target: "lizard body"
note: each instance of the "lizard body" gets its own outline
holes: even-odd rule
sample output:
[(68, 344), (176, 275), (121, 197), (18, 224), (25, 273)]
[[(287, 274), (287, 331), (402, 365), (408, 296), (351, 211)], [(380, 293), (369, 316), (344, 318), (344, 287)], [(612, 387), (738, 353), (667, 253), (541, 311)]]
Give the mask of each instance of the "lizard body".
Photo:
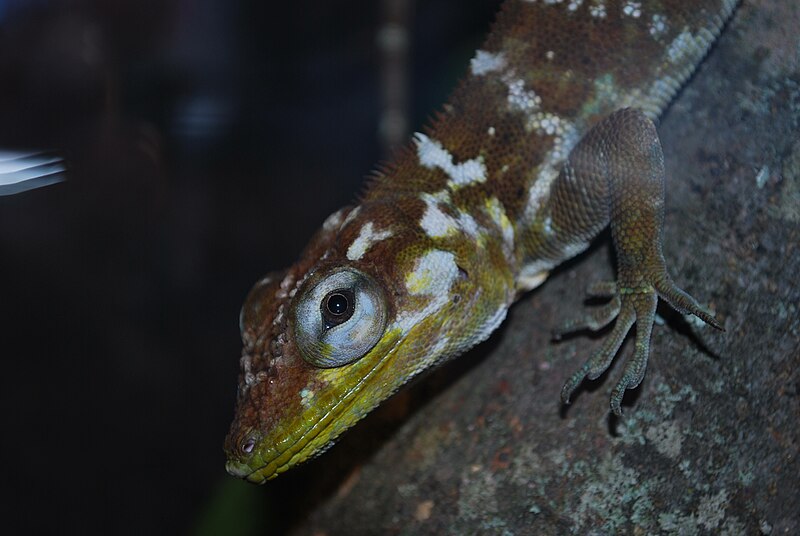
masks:
[(635, 351), (612, 395), (611, 408), (618, 414), (624, 390), (638, 386), (644, 374), (658, 295), (678, 310), (720, 327), (714, 317), (670, 280), (661, 251), (664, 191), (663, 156), (652, 119), (656, 118), (703, 57), (738, 1), (732, 0), (678, 1), (546, 0), (507, 0), (485, 44), (476, 52), (467, 74), (437, 117), (369, 185), (359, 205), (339, 209), (326, 220), (295, 265), (283, 273), (270, 274), (256, 284), (244, 304), (240, 320), (243, 343), (236, 414), (225, 445), (230, 473), (260, 483), (325, 450), (339, 435), (417, 374), (484, 341), (503, 320), (510, 305), (523, 293), (540, 284), (555, 265), (583, 251), (593, 237), (610, 224), (618, 258), (618, 281), (593, 285), (589, 292), (612, 300), (578, 324), (595, 329), (617, 320), (606, 342), (566, 384), (561, 396), (565, 402), (584, 378), (597, 378), (609, 365), (630, 328), (637, 323)]

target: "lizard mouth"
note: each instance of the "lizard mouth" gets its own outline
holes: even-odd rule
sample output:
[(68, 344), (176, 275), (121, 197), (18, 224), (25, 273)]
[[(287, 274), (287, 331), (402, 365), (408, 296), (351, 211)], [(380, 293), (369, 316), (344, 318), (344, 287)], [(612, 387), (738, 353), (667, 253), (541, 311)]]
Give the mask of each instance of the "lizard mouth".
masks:
[(232, 476), (249, 480), (250, 475), (259, 469), (253, 469), (248, 465), (244, 463), (229, 459), (226, 463), (225, 467), (227, 472)]
[[(323, 452), (347, 429), (360, 419), (354, 414), (365, 414), (389, 395), (363, 398), (358, 396), (366, 385), (370, 385), (372, 380), (394, 356), (403, 339), (399, 337), (391, 347), (353, 386), (348, 389), (330, 409), (318, 417), (298, 435), (296, 440), (280, 452), (275, 452), (273, 447), (264, 448), (265, 459), (257, 453), (249, 461), (240, 461), (230, 457), (226, 463), (226, 469), (228, 473), (253, 483), (261, 484), (276, 477), (290, 468)], [(261, 444), (277, 444), (276, 438), (267, 435), (261, 439)], [(297, 419), (300, 423), (306, 420), (301, 417)], [(352, 417), (342, 419), (343, 415)], [(358, 411), (351, 411), (356, 406)]]

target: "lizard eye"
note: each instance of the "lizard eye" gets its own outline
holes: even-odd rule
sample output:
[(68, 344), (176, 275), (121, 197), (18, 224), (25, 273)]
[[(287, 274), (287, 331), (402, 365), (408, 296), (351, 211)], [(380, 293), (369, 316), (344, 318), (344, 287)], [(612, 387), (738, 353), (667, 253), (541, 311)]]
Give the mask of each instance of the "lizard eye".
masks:
[(256, 442), (254, 438), (250, 437), (243, 442), (240, 448), (243, 453), (247, 455), (251, 454), (253, 452)]
[(384, 293), (372, 278), (357, 270), (347, 268), (335, 271), (301, 290), (293, 312), (294, 332), (298, 346), (304, 359), (315, 366), (323, 368), (338, 367), (352, 362), (362, 357), (378, 342), (386, 325), (387, 311)]

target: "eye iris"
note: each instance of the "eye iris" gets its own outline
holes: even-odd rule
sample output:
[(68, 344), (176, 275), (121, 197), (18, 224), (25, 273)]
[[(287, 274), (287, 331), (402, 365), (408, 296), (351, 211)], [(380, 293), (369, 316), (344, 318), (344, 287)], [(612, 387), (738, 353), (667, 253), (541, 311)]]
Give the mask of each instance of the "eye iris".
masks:
[(348, 310), (349, 306), (349, 301), (347, 297), (343, 294), (339, 293), (335, 293), (330, 296), (327, 300), (327, 309), (330, 314), (337, 316), (341, 316)]

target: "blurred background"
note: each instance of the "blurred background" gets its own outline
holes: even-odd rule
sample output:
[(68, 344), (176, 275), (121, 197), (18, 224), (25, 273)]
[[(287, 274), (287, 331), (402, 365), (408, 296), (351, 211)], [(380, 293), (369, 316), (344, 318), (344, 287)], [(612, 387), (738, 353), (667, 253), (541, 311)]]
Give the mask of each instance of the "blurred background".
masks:
[(225, 475), (222, 444), (233, 410), (239, 354), (238, 313), (244, 295), (260, 275), (291, 263), (324, 217), (356, 197), (363, 178), (405, 133), (419, 128), (451, 90), (486, 31), (500, 1), (461, 2), (457, 0), (331, 2), (304, 0), (280, 3), (251, 0), (0, 0), (0, 149), (52, 149), (66, 158), (66, 182), (0, 199), (0, 325), (3, 372), (0, 376), (0, 426), (2, 437), (2, 522), (6, 534), (177, 534), (280, 534), (309, 508), (307, 496), (331, 490), (309, 490), (303, 475), (326, 467), (315, 462), (275, 486), (252, 487)]

